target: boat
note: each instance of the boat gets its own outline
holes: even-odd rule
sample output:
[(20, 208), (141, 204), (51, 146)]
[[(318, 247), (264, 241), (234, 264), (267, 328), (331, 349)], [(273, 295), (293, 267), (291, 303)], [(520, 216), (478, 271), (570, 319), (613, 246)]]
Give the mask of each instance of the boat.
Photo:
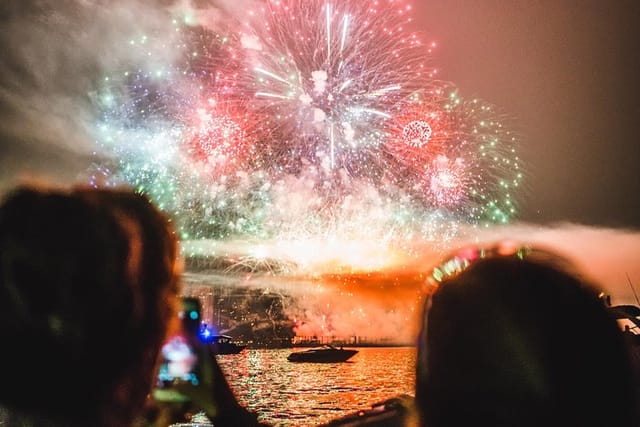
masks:
[(243, 351), (247, 346), (245, 345), (234, 342), (232, 337), (227, 335), (212, 335), (208, 344), (213, 354), (220, 355), (237, 354)]
[(609, 310), (617, 321), (623, 332), (629, 344), (631, 344), (634, 350), (640, 349), (640, 306), (630, 305), (616, 305), (614, 306), (608, 305)]
[(303, 362), (326, 363), (330, 363), (345, 362), (357, 353), (358, 353), (358, 350), (339, 348), (334, 347), (330, 345), (324, 345), (322, 346), (292, 353), (286, 358), (292, 362)]
[(340, 417), (320, 426), (321, 427), (337, 427), (376, 426), (394, 426), (417, 425), (415, 417), (416, 411), (414, 397), (408, 394), (402, 394), (383, 401), (375, 403), (368, 409), (359, 410)]
[(634, 380), (636, 387), (640, 387), (640, 300), (637, 306), (628, 304), (611, 306), (609, 297), (606, 301), (609, 310), (617, 321), (622, 331), (628, 346), (630, 359), (634, 374)]

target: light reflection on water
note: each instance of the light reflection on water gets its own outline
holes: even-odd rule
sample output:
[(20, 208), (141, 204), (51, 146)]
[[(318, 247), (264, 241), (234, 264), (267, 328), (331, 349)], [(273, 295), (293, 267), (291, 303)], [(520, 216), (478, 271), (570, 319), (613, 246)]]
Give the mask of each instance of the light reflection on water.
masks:
[(402, 394), (414, 394), (415, 368), (415, 347), (385, 347), (381, 348), (358, 348), (359, 352), (347, 362), (326, 364), (319, 363), (293, 363), (286, 360), (289, 353), (303, 349), (266, 349), (246, 350), (239, 354), (218, 356), (218, 360), (227, 377), (231, 387), (242, 404), (259, 415), (260, 420), (275, 426), (315, 426), (355, 411), (370, 408), (372, 404)]

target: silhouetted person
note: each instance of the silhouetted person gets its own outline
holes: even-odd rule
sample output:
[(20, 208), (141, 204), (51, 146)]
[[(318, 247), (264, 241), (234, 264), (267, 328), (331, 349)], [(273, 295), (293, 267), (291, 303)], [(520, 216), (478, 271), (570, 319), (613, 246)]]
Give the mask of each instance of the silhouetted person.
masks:
[(426, 301), (417, 361), (416, 403), (423, 427), (481, 426), (636, 426), (632, 378), (628, 355), (620, 329), (593, 286), (576, 272), (569, 263), (551, 252), (528, 248), (519, 248), (505, 243), (486, 249), (467, 249), (461, 251), (433, 271), (430, 280), (437, 290)]
[[(0, 353), (0, 424), (12, 426), (129, 426), (143, 422), (144, 409), (156, 380), (156, 372), (161, 345), (175, 328), (179, 304), (181, 264), (178, 255), (177, 239), (168, 219), (145, 197), (127, 190), (49, 189), (24, 186), (11, 192), (0, 205), (0, 340), (3, 344)], [(222, 377), (214, 358), (207, 368), (213, 373), (199, 391), (209, 418), (224, 420), (249, 414), (238, 405), (225, 382), (215, 380)], [(222, 392), (215, 392), (215, 387), (223, 384)], [(216, 425), (231, 425), (222, 421)]]
[[(135, 215), (89, 200), (71, 191), (24, 187), (11, 192), (0, 207), (0, 337), (2, 341), (0, 393), (1, 420), (8, 425), (73, 425), (122, 426), (129, 425), (143, 406), (152, 383), (157, 354), (171, 320), (178, 288), (176, 264), (177, 242), (165, 219), (146, 199), (128, 192), (122, 197), (136, 199), (140, 212)], [(147, 228), (153, 228), (153, 237), (147, 235)], [(143, 215), (150, 223), (142, 223)]]
[[(182, 321), (180, 325), (172, 322), (166, 334), (171, 335), (177, 332), (177, 328), (182, 327), (186, 337), (198, 355), (198, 368), (201, 383), (197, 388), (184, 383), (173, 388), (189, 398), (189, 402), (178, 403), (164, 402), (156, 402), (152, 397), (147, 403), (145, 419), (139, 421), (138, 424), (150, 424), (161, 427), (169, 423), (188, 422), (190, 416), (201, 411), (218, 427), (231, 426), (248, 426), (265, 425), (258, 422), (256, 414), (250, 412), (240, 405), (232, 391), (224, 374), (208, 346), (198, 339), (201, 323), (201, 318)], [(143, 247), (156, 256), (145, 257), (144, 265), (149, 284), (153, 286), (154, 281), (163, 279), (157, 275), (155, 264), (159, 256), (171, 256), (176, 274), (182, 274), (182, 262), (176, 262), (176, 251), (167, 251), (165, 240), (158, 237), (163, 236), (168, 223), (166, 217), (150, 205), (146, 197), (132, 194), (125, 190), (117, 191), (110, 189), (95, 189), (86, 188), (74, 190), (75, 194), (102, 206), (113, 209), (126, 216), (136, 217), (145, 225), (142, 230)], [(183, 302), (174, 296), (169, 297), (157, 295), (160, 309), (172, 308), (172, 321), (176, 319), (175, 313), (183, 308)], [(200, 301), (195, 297), (181, 297), (192, 307), (197, 306), (200, 312)]]

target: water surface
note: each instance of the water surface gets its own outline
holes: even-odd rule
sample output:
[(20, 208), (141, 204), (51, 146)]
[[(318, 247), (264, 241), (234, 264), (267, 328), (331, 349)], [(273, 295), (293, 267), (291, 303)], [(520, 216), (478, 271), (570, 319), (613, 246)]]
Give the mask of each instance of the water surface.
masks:
[(248, 349), (237, 355), (218, 355), (218, 360), (240, 402), (259, 415), (260, 420), (275, 426), (315, 426), (355, 411), (370, 408), (372, 404), (402, 394), (414, 394), (415, 366), (415, 347), (378, 347), (374, 348), (356, 348), (360, 351), (348, 361), (343, 363), (293, 363), (286, 360), (292, 349)]

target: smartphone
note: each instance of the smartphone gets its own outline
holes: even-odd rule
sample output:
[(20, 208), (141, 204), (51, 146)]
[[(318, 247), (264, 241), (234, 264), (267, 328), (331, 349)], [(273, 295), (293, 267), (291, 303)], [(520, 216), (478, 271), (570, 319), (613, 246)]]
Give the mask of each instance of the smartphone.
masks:
[(180, 330), (165, 341), (161, 348), (160, 362), (154, 395), (157, 400), (166, 401), (186, 401), (186, 397), (171, 391), (172, 386), (181, 383), (189, 383), (195, 386), (200, 385), (200, 375), (198, 367), (198, 353), (194, 346), (198, 339), (198, 333), (201, 321), (201, 306), (198, 297), (182, 297), (182, 306), (178, 314), (180, 321)]
[(201, 321), (201, 312), (202, 312), (200, 300), (196, 297), (182, 297), (182, 308), (178, 314), (181, 320), (182, 327), (187, 334), (192, 338), (197, 338), (200, 329)]
[(197, 366), (197, 355), (190, 343), (183, 335), (177, 335), (170, 338), (163, 346), (161, 350), (161, 362), (158, 374), (158, 382), (160, 387), (167, 387), (177, 381), (184, 381), (196, 385), (200, 382), (194, 368)]

